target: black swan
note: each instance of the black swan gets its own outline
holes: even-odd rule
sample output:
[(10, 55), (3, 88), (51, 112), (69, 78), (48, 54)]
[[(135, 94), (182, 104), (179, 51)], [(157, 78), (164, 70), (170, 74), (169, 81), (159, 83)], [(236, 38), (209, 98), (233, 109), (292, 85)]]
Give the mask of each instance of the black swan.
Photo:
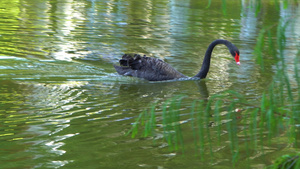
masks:
[[(119, 75), (131, 76), (145, 79), (151, 81), (157, 81), (170, 80), (184, 78), (188, 78), (188, 77), (179, 72), (172, 67), (168, 64), (159, 59), (151, 57), (141, 56), (136, 54), (133, 56), (125, 54), (121, 57), (123, 58), (119, 60), (120, 66), (114, 64), (114, 66)], [(221, 39), (217, 39), (210, 44), (207, 49), (205, 55), (201, 68), (198, 74), (193, 77), (196, 78), (201, 79), (205, 78), (209, 70), (212, 52), (215, 46), (219, 44), (225, 44), (229, 50), (229, 51), (234, 58), (237, 64), (240, 65), (239, 58), (239, 51), (237, 47), (230, 42), (226, 40)]]

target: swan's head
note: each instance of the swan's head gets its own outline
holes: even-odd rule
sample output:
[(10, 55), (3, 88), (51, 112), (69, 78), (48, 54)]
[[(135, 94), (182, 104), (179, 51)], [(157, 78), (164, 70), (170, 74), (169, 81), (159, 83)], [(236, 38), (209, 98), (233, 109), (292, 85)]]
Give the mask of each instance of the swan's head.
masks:
[(238, 66), (239, 64), (240, 66), (240, 59), (239, 61), (240, 55), (238, 48), (233, 45), (230, 49), (230, 52), (231, 54), (234, 58)]

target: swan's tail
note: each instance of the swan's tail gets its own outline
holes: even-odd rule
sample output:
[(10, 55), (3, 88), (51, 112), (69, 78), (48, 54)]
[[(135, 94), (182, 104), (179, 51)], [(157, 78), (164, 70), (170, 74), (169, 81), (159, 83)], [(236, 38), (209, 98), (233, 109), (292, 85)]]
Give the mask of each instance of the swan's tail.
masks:
[(134, 54), (134, 56), (127, 54), (125, 54), (121, 57), (123, 58), (119, 60), (120, 66), (118, 65), (114, 65), (115, 68), (118, 73), (118, 74), (123, 75), (130, 76), (134, 76), (136, 74), (135, 70), (139, 70), (143, 67), (142, 60), (143, 57), (137, 54)]
[(140, 55), (136, 54), (133, 56), (126, 54), (125, 53), (122, 57), (119, 62), (121, 66), (129, 67), (134, 70), (139, 70), (142, 66), (142, 59), (141, 61), (142, 57)]

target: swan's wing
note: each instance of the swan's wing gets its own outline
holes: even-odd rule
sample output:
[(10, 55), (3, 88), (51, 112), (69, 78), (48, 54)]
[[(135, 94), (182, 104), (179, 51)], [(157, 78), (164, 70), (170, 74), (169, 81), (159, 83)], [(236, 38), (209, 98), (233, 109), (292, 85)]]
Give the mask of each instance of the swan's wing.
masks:
[(132, 76), (152, 81), (158, 81), (176, 79), (186, 77), (186, 76), (177, 71), (172, 67), (168, 64), (159, 59), (145, 56), (141, 57), (140, 55), (136, 55), (133, 57), (129, 55), (123, 55), (122, 59), (119, 61), (121, 66), (114, 65), (115, 68), (119, 74), (128, 76)]

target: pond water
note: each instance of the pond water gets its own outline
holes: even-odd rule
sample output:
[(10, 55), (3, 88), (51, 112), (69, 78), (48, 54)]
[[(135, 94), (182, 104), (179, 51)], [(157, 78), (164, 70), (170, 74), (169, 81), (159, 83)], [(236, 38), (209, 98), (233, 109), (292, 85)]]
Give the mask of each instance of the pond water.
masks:
[[(217, 160), (200, 160), (192, 150), (193, 144), (188, 116), (183, 116), (185, 121), (182, 127), (187, 136), (185, 145), (188, 150), (184, 153), (169, 150), (166, 142), (159, 138), (154, 145), (152, 138), (124, 136), (139, 114), (156, 102), (162, 102), (177, 95), (187, 96), (184, 105), (187, 113), (193, 100), (205, 99), (214, 94), (229, 90), (238, 91), (255, 104), (272, 80), (276, 70), (276, 62), (270, 53), (265, 53), (265, 68), (263, 69), (257, 64), (253, 53), (260, 30), (265, 27), (273, 27), (271, 37), (276, 40), (276, 26), (294, 20), (285, 28), (286, 43), (285, 58), (288, 69), (293, 71), (295, 57), (299, 57), (298, 51), (300, 43), (300, 7), (296, 4), (286, 6), (283, 2), (262, 1), (261, 8), (258, 12), (253, 1), (222, 1), (212, 2), (208, 8), (208, 1), (187, 0), (148, 0), (144, 1), (136, 0), (43, 0), (1, 0), (0, 7), (0, 154), (0, 168), (177, 168), (232, 168), (229, 144), (224, 144), (214, 151)], [(138, 53), (162, 59), (184, 74), (193, 77), (199, 70), (207, 47), (214, 39), (227, 39), (239, 48), (241, 56), (241, 65), (237, 66), (225, 46), (217, 46), (213, 53), (210, 72), (205, 80), (193, 81), (150, 82), (130, 77), (124, 77), (117, 74), (113, 67), (124, 53)], [(275, 141), (263, 152), (254, 152), (246, 165), (243, 161), (247, 153), (243, 154), (235, 168), (261, 168), (271, 164), (278, 156), (294, 151), (287, 142)], [(158, 134), (163, 132), (158, 128)]]

